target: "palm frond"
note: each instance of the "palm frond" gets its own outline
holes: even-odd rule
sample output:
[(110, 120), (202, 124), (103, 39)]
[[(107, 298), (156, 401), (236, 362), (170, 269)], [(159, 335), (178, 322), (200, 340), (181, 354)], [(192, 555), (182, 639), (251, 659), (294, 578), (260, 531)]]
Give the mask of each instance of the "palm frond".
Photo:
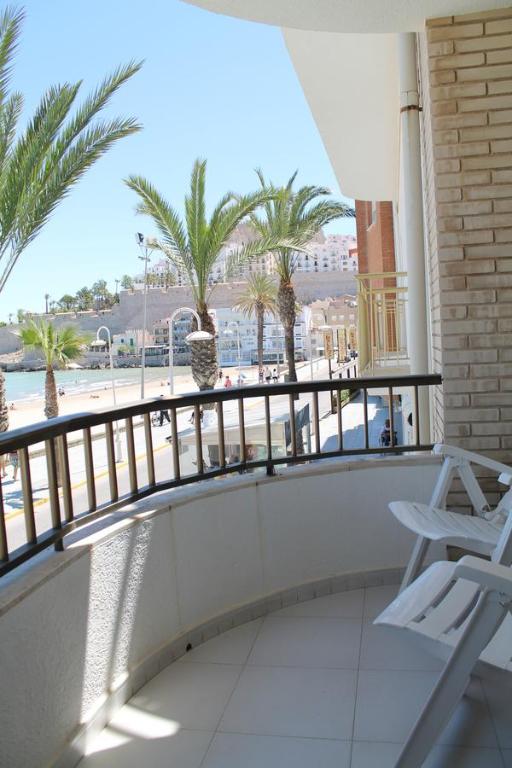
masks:
[(140, 176), (132, 175), (125, 180), (125, 184), (139, 196), (139, 203), (136, 211), (151, 218), (156, 226), (163, 240), (165, 253), (171, 258), (178, 256), (183, 258), (188, 250), (187, 237), (183, 223), (175, 210), (149, 181)]
[(0, 108), (7, 97), (12, 68), (12, 62), (17, 46), (21, 28), (25, 15), (24, 10), (17, 10), (8, 7), (0, 14)]
[(112, 96), (140, 67), (140, 63), (130, 63), (117, 69), (71, 114), (81, 83), (57, 85), (48, 89), (22, 133), (17, 138), (17, 129), (23, 102), (20, 93), (6, 94), (23, 13), (8, 9), (0, 16), (0, 292), (4, 286), (22, 251), (32, 242), (58, 205), (87, 170), (119, 140), (139, 130), (141, 126), (132, 118), (95, 121), (95, 117)]
[(10, 154), (16, 135), (18, 123), (23, 107), (23, 98), (22, 94), (18, 92), (14, 92), (5, 100), (4, 104), (0, 106), (0, 179), (2, 178), (7, 160)]
[(268, 274), (253, 273), (249, 278), (246, 289), (233, 308), (241, 312), (247, 316), (256, 315), (259, 310), (275, 315), (277, 312), (277, 287), (273, 279)]

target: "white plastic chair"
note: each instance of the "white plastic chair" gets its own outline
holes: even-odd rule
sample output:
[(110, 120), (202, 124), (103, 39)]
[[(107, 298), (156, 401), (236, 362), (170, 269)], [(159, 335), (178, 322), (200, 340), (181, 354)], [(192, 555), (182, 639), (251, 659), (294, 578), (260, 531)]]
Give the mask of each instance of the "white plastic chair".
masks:
[[(390, 503), (389, 507), (396, 518), (406, 527), (418, 535), (400, 587), (400, 592), (411, 584), (420, 572), (431, 540), (446, 545), (458, 546), (480, 554), (493, 556), (493, 561), (510, 566), (512, 559), (512, 552), (508, 559), (503, 559), (503, 552), (497, 559), (494, 555), (505, 521), (512, 507), (512, 468), (486, 457), (449, 445), (435, 445), (434, 453), (443, 456), (444, 460), (429, 505), (406, 501), (397, 501)], [(510, 487), (494, 510), (490, 508), (472, 469), (472, 464), (487, 468), (499, 475), (498, 481)], [(473, 506), (475, 516), (446, 511), (446, 498), (455, 474), (459, 476)]]
[[(512, 670), (512, 618), (509, 614), (512, 608), (512, 569), (495, 562), (489, 562), (473, 556), (465, 556), (458, 563), (440, 562), (433, 564), (390, 604), (373, 623), (403, 630), (436, 654), (448, 660), (415, 725), (394, 768), (420, 768), (465, 691), (472, 672), (479, 660), (503, 670)], [(499, 558), (512, 559), (512, 514), (505, 523), (498, 544)]]

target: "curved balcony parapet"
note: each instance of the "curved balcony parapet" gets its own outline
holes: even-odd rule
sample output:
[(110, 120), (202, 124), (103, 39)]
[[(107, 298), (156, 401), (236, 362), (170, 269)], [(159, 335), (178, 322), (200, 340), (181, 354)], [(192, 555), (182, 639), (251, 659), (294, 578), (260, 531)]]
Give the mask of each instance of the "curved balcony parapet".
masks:
[(440, 461), (432, 455), (349, 461), (339, 459), (280, 469), (273, 478), (252, 474), (209, 481), (179, 489), (163, 491), (112, 512), (69, 536), (65, 551), (35, 559), (3, 578), (0, 602), (1, 681), (5, 695), (0, 703), (1, 718), (0, 755), (9, 768), (39, 768), (46, 765), (69, 766), (77, 763), (88, 740), (137, 689), (187, 650), (227, 629), (297, 601), (350, 588), (396, 582), (410, 552), (412, 537), (387, 510), (388, 501), (400, 498), (428, 499)]

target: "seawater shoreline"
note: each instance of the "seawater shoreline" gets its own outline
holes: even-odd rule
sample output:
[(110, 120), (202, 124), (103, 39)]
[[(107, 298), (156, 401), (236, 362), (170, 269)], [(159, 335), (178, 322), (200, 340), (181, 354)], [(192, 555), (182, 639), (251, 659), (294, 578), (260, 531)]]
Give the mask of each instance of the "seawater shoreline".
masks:
[[(55, 375), (57, 387), (62, 387), (66, 393), (70, 395), (81, 394), (111, 386), (112, 375), (109, 368), (95, 369), (82, 368), (75, 370), (56, 370)], [(6, 387), (6, 398), (7, 402), (31, 401), (44, 396), (45, 370), (40, 370), (28, 371), (4, 372)], [(119, 388), (140, 382), (141, 372), (140, 368), (114, 368), (114, 375), (115, 385)], [(161, 367), (146, 367), (145, 381), (149, 383), (156, 380), (168, 382), (168, 369)], [(175, 376), (177, 380), (182, 376), (190, 375), (190, 367), (175, 368)]]
[[(65, 395), (59, 397), (59, 415), (93, 412), (105, 408), (113, 407), (113, 396), (109, 371), (109, 377), (100, 382), (98, 387), (73, 393), (64, 385)], [(14, 404), (14, 409), (9, 408), (9, 430), (46, 421), (44, 413), (44, 396), (38, 395), (25, 399), (7, 399), (7, 405)], [(168, 368), (148, 368), (145, 383), (145, 400), (169, 395)], [(116, 387), (116, 400), (118, 405), (140, 402), (140, 369), (139, 367), (137, 379)], [(174, 386), (175, 394), (197, 391), (192, 375), (176, 368)], [(249, 383), (255, 383), (257, 376), (257, 366), (252, 369), (243, 369)], [(234, 383), (237, 375), (237, 368), (223, 368), (224, 374), (229, 374)], [(80, 370), (67, 373), (80, 374)], [(59, 382), (57, 377), (57, 387)]]

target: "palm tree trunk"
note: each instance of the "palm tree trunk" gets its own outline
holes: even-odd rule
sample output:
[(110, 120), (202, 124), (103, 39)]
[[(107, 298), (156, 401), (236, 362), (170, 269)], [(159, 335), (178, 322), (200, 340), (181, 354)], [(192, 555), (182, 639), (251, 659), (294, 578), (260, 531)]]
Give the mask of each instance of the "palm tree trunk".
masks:
[(264, 325), (264, 311), (263, 306), (258, 302), (256, 306), (257, 326), (257, 348), (258, 364), (259, 372), (263, 371), (263, 347)]
[(288, 381), (296, 382), (297, 378), (295, 364), (294, 334), (294, 328), (296, 316), (296, 302), (295, 293), (291, 282), (285, 282), (281, 280), (279, 285), (278, 294), (278, 307), (280, 319), (284, 329), (286, 355), (288, 367)]
[[(191, 359), (192, 375), (194, 380), (200, 391), (213, 389), (217, 378), (217, 353), (215, 339), (190, 343), (191, 351)], [(201, 321), (201, 329), (210, 333), (215, 337), (215, 327), (212, 319), (208, 313), (208, 307), (204, 305), (197, 308)], [(205, 408), (210, 407), (205, 405)]]
[(9, 426), (8, 410), (7, 408), (5, 394), (5, 377), (3, 371), (0, 370), (0, 433), (8, 430)]
[(54, 418), (58, 416), (59, 411), (56, 385), (54, 373), (52, 366), (48, 365), (46, 369), (45, 386), (45, 407), (44, 412), (47, 419)]

